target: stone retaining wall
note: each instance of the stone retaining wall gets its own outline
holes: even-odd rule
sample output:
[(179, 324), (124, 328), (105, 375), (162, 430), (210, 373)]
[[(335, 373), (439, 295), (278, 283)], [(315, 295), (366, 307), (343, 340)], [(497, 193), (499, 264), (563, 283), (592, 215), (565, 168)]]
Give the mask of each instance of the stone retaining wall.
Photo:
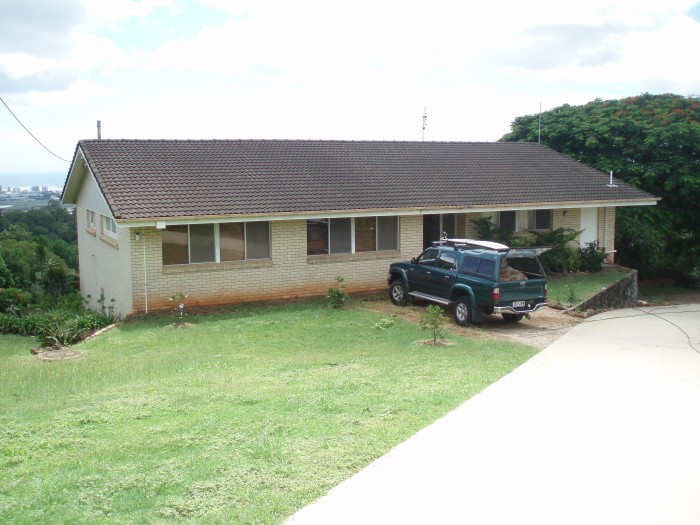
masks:
[(630, 269), (628, 275), (616, 283), (611, 285), (591, 298), (575, 306), (576, 310), (584, 312), (590, 310), (597, 310), (621, 308), (637, 304), (638, 296), (637, 270)]

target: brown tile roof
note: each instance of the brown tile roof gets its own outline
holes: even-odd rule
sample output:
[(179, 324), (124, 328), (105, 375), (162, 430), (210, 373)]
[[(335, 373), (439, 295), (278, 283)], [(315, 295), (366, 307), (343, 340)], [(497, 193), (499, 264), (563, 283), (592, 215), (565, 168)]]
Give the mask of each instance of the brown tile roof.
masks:
[(78, 143), (116, 219), (136, 219), (364, 210), (465, 208), (470, 207), (591, 201), (628, 202), (653, 200), (652, 195), (619, 181), (616, 188), (607, 187), (608, 175), (545, 147), (532, 143), (475, 143), (441, 142), (244, 140), (83, 140)]

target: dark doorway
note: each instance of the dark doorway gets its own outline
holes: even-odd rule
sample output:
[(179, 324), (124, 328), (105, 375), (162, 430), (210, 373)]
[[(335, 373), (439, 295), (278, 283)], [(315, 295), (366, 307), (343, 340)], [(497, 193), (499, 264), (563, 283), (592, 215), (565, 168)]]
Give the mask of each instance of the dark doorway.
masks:
[(423, 248), (430, 246), (432, 242), (441, 239), (440, 224), (440, 215), (438, 214), (423, 215)]
[(456, 237), (456, 214), (429, 214), (423, 216), (423, 244), (424, 248), (430, 246), (432, 242), (441, 239), (445, 233), (449, 239)]

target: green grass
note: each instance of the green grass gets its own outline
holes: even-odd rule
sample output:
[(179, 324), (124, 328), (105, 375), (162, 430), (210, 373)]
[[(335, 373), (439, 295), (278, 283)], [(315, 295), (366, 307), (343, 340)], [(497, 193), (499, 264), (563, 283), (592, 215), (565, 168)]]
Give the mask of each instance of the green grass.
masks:
[(647, 302), (652, 305), (663, 304), (668, 301), (675, 302), (697, 302), (697, 298), (700, 293), (698, 290), (691, 289), (674, 286), (652, 286), (650, 287), (640, 287), (638, 291), (639, 299)]
[(617, 268), (618, 269), (610, 269), (595, 273), (585, 274), (575, 274), (570, 276), (548, 279), (548, 299), (562, 303), (571, 304), (578, 303), (591, 297), (597, 293), (603, 288), (611, 285), (618, 281), (627, 275), (630, 271)]
[(414, 344), (428, 336), (415, 325), (399, 320), (382, 331), (374, 327), (383, 315), (359, 309), (330, 310), (312, 302), (289, 305), (243, 306), (214, 314), (187, 316), (191, 328), (172, 328), (173, 316), (154, 317), (127, 323), (79, 346), (86, 356), (76, 360), (41, 362), (28, 352), (35, 342), (27, 338), (0, 335), (0, 523), (130, 523), (277, 524), (294, 512), (537, 353), (534, 348), (451, 336), (454, 346), (436, 347)]

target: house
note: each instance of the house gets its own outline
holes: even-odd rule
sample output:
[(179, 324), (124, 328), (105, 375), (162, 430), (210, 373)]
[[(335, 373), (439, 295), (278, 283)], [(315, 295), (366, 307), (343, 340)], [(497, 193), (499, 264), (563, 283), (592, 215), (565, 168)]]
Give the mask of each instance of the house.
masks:
[(76, 205), (81, 292), (97, 308), (97, 299), (114, 300), (121, 315), (173, 307), (168, 297), (181, 292), (189, 295), (188, 305), (206, 305), (326, 294), (336, 276), (344, 276), (350, 291), (385, 290), (388, 263), (418, 255), (429, 241), (439, 238), (443, 231), (459, 237), (475, 237), (474, 220), (489, 215), (500, 226), (518, 230), (567, 227), (581, 230), (580, 243), (596, 241), (610, 252), (614, 251), (615, 209), (620, 206), (655, 205), (657, 198), (554, 151), (534, 143), (246, 140), (83, 140), (78, 143), (63, 192), (62, 203)]

